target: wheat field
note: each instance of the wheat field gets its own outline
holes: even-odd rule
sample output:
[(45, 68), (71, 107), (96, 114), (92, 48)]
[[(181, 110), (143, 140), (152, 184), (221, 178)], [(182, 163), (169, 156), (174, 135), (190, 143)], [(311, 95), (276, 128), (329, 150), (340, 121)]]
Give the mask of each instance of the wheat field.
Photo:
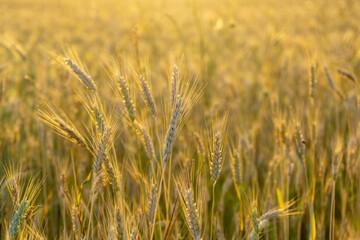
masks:
[(360, 239), (360, 1), (352, 0), (237, 0), (136, 0), (132, 1), (110, 0), (0, 0), (0, 239), (203, 239)]

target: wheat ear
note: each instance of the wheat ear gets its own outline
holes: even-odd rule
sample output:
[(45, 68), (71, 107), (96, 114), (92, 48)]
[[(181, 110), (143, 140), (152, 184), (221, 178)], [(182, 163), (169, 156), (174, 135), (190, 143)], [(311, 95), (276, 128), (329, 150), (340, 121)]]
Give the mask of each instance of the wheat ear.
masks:
[(173, 111), (169, 126), (166, 134), (165, 141), (163, 149), (163, 160), (164, 164), (166, 164), (171, 153), (176, 134), (177, 128), (180, 118), (182, 107), (182, 98), (178, 96), (175, 107)]
[(72, 70), (73, 74), (79, 78), (83, 84), (87, 89), (95, 91), (96, 90), (96, 86), (94, 82), (90, 76), (82, 69), (80, 67), (77, 63), (69, 58), (65, 58), (64, 61), (67, 66)]

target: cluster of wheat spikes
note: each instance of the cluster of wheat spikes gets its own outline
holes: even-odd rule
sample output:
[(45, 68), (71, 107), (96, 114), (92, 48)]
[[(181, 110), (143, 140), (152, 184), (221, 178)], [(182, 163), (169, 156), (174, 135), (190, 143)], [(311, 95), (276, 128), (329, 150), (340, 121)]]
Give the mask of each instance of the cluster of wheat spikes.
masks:
[(41, 239), (126, 239), (143, 240), (288, 239), (360, 239), (360, 0), (268, 0), (199, 0), (179, 1), (175, 0), (97, 1), (0, 0), (0, 240)]
[[(70, 54), (62, 62), (65, 68), (84, 85), (83, 91), (78, 91), (82, 104), (88, 115), (89, 123), (85, 126), (86, 132), (82, 132), (67, 116), (62, 110), (47, 102), (39, 108), (39, 118), (62, 137), (88, 152), (91, 157), (91, 165), (84, 179), (77, 179), (75, 170), (73, 189), (69, 190), (67, 176), (62, 175), (62, 205), (69, 211), (62, 216), (64, 223), (69, 220), (72, 226), (72, 233), (66, 233), (77, 239), (105, 238), (114, 239), (135, 239), (170, 238), (174, 235), (191, 236), (195, 239), (219, 238), (224, 235), (218, 226), (216, 236), (214, 218), (219, 219), (219, 213), (215, 212), (216, 197), (215, 188), (224, 164), (227, 134), (227, 113), (211, 117), (207, 131), (207, 150), (199, 133), (195, 134), (198, 150), (198, 159), (192, 159), (187, 163), (182, 159), (174, 159), (172, 153), (178, 135), (187, 122), (190, 111), (201, 95), (204, 85), (191, 75), (181, 75), (178, 67), (174, 65), (169, 83), (169, 95), (165, 97), (162, 108), (157, 107), (149, 84), (143, 75), (139, 75), (136, 87), (147, 111), (139, 113), (135, 105), (135, 97), (128, 78), (124, 77), (118, 67), (111, 71), (115, 95), (122, 103), (117, 113), (106, 111), (95, 83), (84, 66), (74, 54)], [(133, 156), (128, 156), (130, 160), (119, 162), (118, 157), (116, 140), (121, 137), (120, 128), (139, 141), (145, 154), (138, 154), (139, 162), (130, 161)], [(15, 179), (9, 179), (9, 190), (13, 199), (19, 205), (10, 224), (9, 231), (10, 238), (19, 233), (22, 219), (29, 207), (29, 200), (25, 199), (19, 203), (17, 185)], [(253, 222), (253, 227), (243, 232), (251, 239), (260, 234), (270, 219), (290, 215), (288, 209), (295, 203), (292, 202), (259, 218), (259, 222)], [(232, 165), (236, 186), (240, 186), (242, 180), (239, 156), (235, 153), (235, 161)], [(201, 191), (201, 185), (206, 184), (208, 178), (212, 194), (208, 200), (206, 197), (206, 188)], [(207, 212), (205, 201), (211, 201), (211, 211)], [(178, 215), (179, 201), (182, 207), (183, 219)], [(188, 231), (181, 230), (181, 225), (186, 223)], [(128, 183), (132, 177), (138, 186)], [(239, 197), (246, 194), (237, 188)], [(124, 141), (124, 149), (130, 148), (129, 144)], [(159, 109), (163, 110), (164, 117), (159, 116)], [(76, 159), (72, 159), (72, 169), (76, 164)], [(129, 177), (123, 168), (129, 168)], [(207, 172), (204, 164), (209, 166)], [(174, 187), (179, 191), (171, 191)], [(163, 126), (163, 131), (157, 130)], [(191, 155), (181, 157), (191, 158)], [(206, 225), (205, 218), (209, 219)], [(185, 174), (188, 170), (191, 174)], [(158, 138), (159, 142), (154, 141)]]
[[(74, 79), (78, 79), (82, 86), (76, 86), (76, 95), (85, 113), (83, 123), (71, 120), (65, 111), (48, 101), (39, 106), (38, 118), (60, 136), (69, 141), (70, 161), (63, 165), (55, 175), (59, 186), (53, 194), (57, 195), (58, 202), (53, 204), (59, 205), (58, 234), (61, 238), (86, 239), (192, 239), (256, 239), (272, 235), (286, 239), (295, 234), (299, 239), (305, 236), (298, 229), (305, 229), (308, 238), (315, 239), (320, 235), (317, 229), (321, 229), (321, 222), (328, 226), (321, 234), (336, 240), (336, 205), (337, 180), (341, 175), (341, 165), (347, 153), (348, 177), (355, 178), (357, 173), (353, 168), (356, 151), (354, 141), (344, 146), (340, 134), (331, 144), (329, 164), (324, 166), (326, 161), (316, 162), (326, 153), (319, 151), (319, 112), (316, 99), (317, 95), (318, 73), (315, 67), (310, 67), (308, 96), (309, 100), (307, 123), (295, 119), (287, 125), (286, 118), (277, 113), (273, 119), (275, 135), (274, 142), (274, 154), (261, 190), (254, 163), (258, 158), (252, 133), (235, 136), (228, 124), (231, 113), (226, 109), (215, 109), (204, 117), (204, 128), (195, 130), (191, 123), (191, 109), (195, 107), (205, 87), (204, 83), (174, 64), (164, 88), (168, 94), (156, 94), (156, 90), (144, 73), (127, 76), (126, 70), (111, 65), (108, 71), (115, 107), (103, 100), (97, 84), (75, 53), (69, 53), (66, 57), (56, 59)], [(7, 239), (46, 239), (46, 233), (42, 228), (47, 209), (40, 210), (36, 203), (43, 181), (37, 177), (28, 177), (21, 167), (5, 166), (6, 176), (0, 180), (7, 189), (12, 208), (11, 218), (2, 221), (6, 227), (0, 227)], [(337, 87), (328, 69), (324, 67), (324, 75), (332, 91), (344, 101), (345, 96)], [(316, 211), (316, 194), (329, 197), (328, 213)], [(317, 189), (320, 179), (316, 177), (317, 173), (324, 175), (327, 170), (330, 177), (325, 185), (329, 189)], [(357, 84), (357, 78), (346, 70), (338, 69), (340, 75)], [(259, 199), (267, 196), (260, 191), (273, 191), (274, 200), (265, 201)], [(291, 193), (295, 188), (298, 194)]]

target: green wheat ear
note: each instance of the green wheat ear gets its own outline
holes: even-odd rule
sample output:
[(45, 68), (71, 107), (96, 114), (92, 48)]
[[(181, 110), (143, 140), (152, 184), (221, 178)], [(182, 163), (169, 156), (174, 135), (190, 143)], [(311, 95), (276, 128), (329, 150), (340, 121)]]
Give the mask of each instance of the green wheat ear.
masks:
[(24, 216), (27, 210), (28, 206), (28, 201), (25, 199), (23, 199), (20, 204), (18, 208), (12, 218), (9, 228), (9, 238), (12, 239), (16, 239), (23, 226), (23, 222)]

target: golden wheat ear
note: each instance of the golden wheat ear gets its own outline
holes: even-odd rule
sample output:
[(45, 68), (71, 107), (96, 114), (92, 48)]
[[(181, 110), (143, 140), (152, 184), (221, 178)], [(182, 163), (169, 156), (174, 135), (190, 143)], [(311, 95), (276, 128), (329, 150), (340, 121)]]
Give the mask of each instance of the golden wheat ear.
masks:
[(81, 147), (85, 147), (88, 148), (88, 143), (86, 140), (75, 126), (66, 116), (62, 111), (55, 107), (50, 106), (49, 104), (45, 104), (38, 109), (38, 115), (41, 121), (45, 124), (52, 128), (55, 133), (61, 136), (69, 141), (74, 143)]
[(344, 69), (339, 69), (341, 68), (337, 69), (337, 72), (342, 76), (346, 78), (351, 81), (355, 82), (356, 83), (358, 82), (356, 76), (349, 71)]
[(135, 119), (135, 114), (136, 110), (135, 109), (135, 105), (130, 95), (130, 92), (128, 84), (124, 76), (121, 75), (119, 71), (118, 70), (115, 74), (116, 82), (117, 80), (118, 94), (119, 92), (122, 98), (123, 102), (123, 103), (127, 111), (129, 119), (132, 121), (136, 120)]
[[(171, 113), (164, 140), (162, 152), (162, 161), (165, 167), (169, 159), (172, 152), (174, 142), (179, 132), (185, 124), (191, 110), (196, 103), (199, 99), (202, 94), (205, 85), (201, 82), (193, 75), (189, 74), (185, 74), (179, 78), (176, 66), (176, 73), (173, 72), (171, 82), (175, 81), (179, 83), (172, 83), (173, 87), (171, 89), (170, 94), (171, 100), (175, 100), (174, 104), (168, 104), (167, 106)], [(175, 73), (177, 77), (173, 77)], [(177, 94), (176, 97), (172, 94)]]
[(94, 81), (91, 77), (88, 70), (85, 65), (81, 62), (76, 52), (72, 50), (69, 50), (65, 52), (65, 57), (61, 58), (62, 57), (55, 57), (56, 61), (60, 63), (70, 74), (81, 82), (85, 88), (91, 91), (95, 92), (97, 89), (97, 87)]
[(154, 222), (156, 207), (157, 209), (158, 199), (158, 189), (156, 186), (156, 184), (152, 183), (154, 184), (151, 184), (148, 200), (147, 213), (148, 222), (151, 224)]
[(143, 75), (139, 75), (138, 80), (139, 78), (139, 83), (142, 97), (144, 102), (145, 102), (148, 109), (150, 113), (154, 116), (156, 115), (157, 111), (157, 110), (154, 98), (152, 92), (148, 83)]
[(198, 207), (194, 197), (193, 189), (191, 187), (187, 187), (185, 183), (184, 183), (182, 179), (178, 179), (177, 182), (177, 186), (178, 192), (180, 196), (182, 208), (184, 213), (187, 226), (191, 235), (194, 240), (200, 240), (201, 238), (201, 224)]
[(9, 192), (12, 201), (15, 206), (17, 206), (20, 204), (21, 190), (21, 184), (20, 174), (22, 171), (21, 167), (18, 167), (16, 170), (15, 167), (11, 165), (4, 165), (5, 178), (5, 182)]
[(178, 129), (177, 130), (178, 127), (181, 115), (182, 107), (183, 102), (181, 97), (179, 96), (177, 99), (171, 118), (168, 129), (166, 133), (162, 154), (163, 154), (163, 162), (165, 166), (170, 156), (175, 139)]
[(235, 186), (240, 186), (243, 182), (243, 162), (239, 153), (236, 149), (232, 150), (232, 151), (230, 159), (231, 159), (231, 167), (234, 183), (237, 185)]
[(146, 154), (150, 161), (156, 161), (155, 152), (152, 139), (146, 127), (135, 120), (134, 122), (134, 126), (139, 137), (144, 147), (145, 151)]
[(294, 200), (290, 200), (290, 201), (286, 203), (280, 208), (275, 208), (268, 211), (262, 215), (258, 217), (258, 212), (256, 208), (253, 208), (252, 211), (251, 215), (252, 221), (252, 229), (250, 233), (248, 235), (247, 239), (252, 240), (258, 239), (262, 231), (266, 228), (269, 223), (270, 220), (286, 216), (290, 216), (299, 214), (302, 213), (290, 208), (297, 202)]
[(215, 116), (212, 120), (208, 130), (208, 135), (209, 143), (208, 141), (209, 155), (208, 153), (209, 159), (209, 163), (211, 179), (214, 184), (218, 180), (223, 166), (223, 150), (226, 138), (227, 130), (227, 124), (228, 114), (221, 117)]
[(176, 102), (177, 93), (178, 89), (178, 83), (179, 73), (178, 68), (176, 64), (174, 64), (171, 76), (171, 84), (170, 95), (170, 99), (172, 106), (174, 106)]

